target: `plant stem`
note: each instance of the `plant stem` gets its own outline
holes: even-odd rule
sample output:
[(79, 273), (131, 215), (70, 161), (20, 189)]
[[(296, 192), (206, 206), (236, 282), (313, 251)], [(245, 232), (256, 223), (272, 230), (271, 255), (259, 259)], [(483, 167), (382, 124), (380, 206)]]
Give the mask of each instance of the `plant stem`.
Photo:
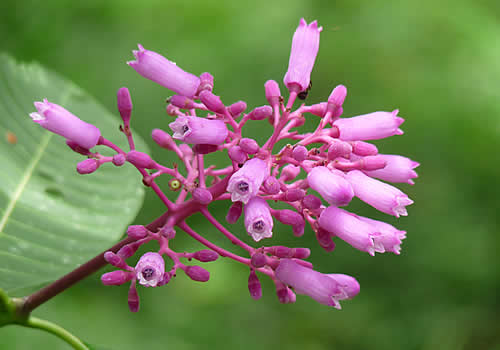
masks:
[(82, 341), (66, 330), (59, 326), (53, 323), (46, 320), (41, 319), (34, 317), (30, 317), (24, 325), (33, 328), (42, 330), (53, 334), (61, 339), (70, 345), (77, 350), (90, 350)]

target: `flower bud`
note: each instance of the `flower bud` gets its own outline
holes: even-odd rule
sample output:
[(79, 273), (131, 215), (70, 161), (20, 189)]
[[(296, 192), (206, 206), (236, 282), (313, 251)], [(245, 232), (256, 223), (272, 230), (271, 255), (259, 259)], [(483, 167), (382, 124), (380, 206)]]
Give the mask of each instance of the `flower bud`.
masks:
[(228, 110), (232, 117), (237, 117), (247, 108), (247, 104), (243, 101), (239, 101), (235, 103), (234, 103), (228, 107)]
[(297, 177), (301, 170), (301, 168), (297, 166), (290, 164), (289, 164), (282, 168), (280, 180), (284, 182), (293, 180)]
[(312, 169), (307, 176), (307, 180), (310, 187), (317, 192), (329, 203), (338, 206), (344, 206), (350, 203), (354, 195), (354, 192), (349, 182), (339, 173), (333, 172), (325, 166), (320, 166)]
[(198, 89), (198, 93), (204, 90), (210, 91), (210, 93), (213, 89), (214, 83), (214, 77), (210, 74), (211, 73), (205, 72), (200, 75), (200, 84)]
[(292, 157), (299, 162), (301, 162), (307, 158), (308, 152), (307, 148), (301, 145), (295, 146), (292, 152)]
[(233, 224), (237, 222), (242, 213), (243, 207), (243, 206), (242, 202), (238, 201), (233, 203), (230, 207), (228, 212), (226, 216), (226, 219), (228, 223)]
[(248, 114), (249, 119), (254, 120), (261, 120), (266, 119), (272, 116), (273, 112), (273, 111), (272, 107), (271, 107), (267, 105), (259, 107), (258, 107), (253, 110), (252, 110), (250, 114)]
[(193, 258), (201, 262), (211, 262), (217, 260), (219, 256), (219, 254), (213, 250), (205, 249), (206, 250), (201, 250), (196, 252), (193, 254)]
[(251, 265), (256, 268), (259, 268), (265, 266), (267, 263), (267, 258), (264, 254), (257, 252), (251, 256)]
[(270, 176), (264, 181), (263, 186), (264, 191), (271, 195), (278, 194), (280, 191), (280, 184), (278, 180), (273, 176)]
[(262, 291), (261, 284), (254, 270), (251, 270), (250, 273), (248, 280), (248, 287), (251, 297), (255, 300), (259, 300), (262, 296)]
[(242, 151), (248, 154), (255, 154), (259, 151), (260, 147), (256, 141), (250, 138), (242, 138), (239, 143), (239, 145)]
[(177, 107), (181, 109), (192, 109), (194, 108), (194, 104), (193, 100), (185, 96), (179, 95), (173, 95), (166, 101)]
[(139, 297), (136, 288), (135, 284), (132, 284), (130, 287), (128, 294), (128, 305), (131, 312), (138, 312), (139, 310)]
[(204, 282), (208, 281), (210, 277), (210, 273), (206, 270), (203, 268), (199, 266), (187, 266), (184, 270), (187, 276), (194, 281)]
[(327, 155), (327, 159), (330, 161), (335, 159), (339, 157), (343, 157), (348, 158), (353, 150), (351, 145), (349, 143), (335, 139), (330, 145), (328, 149)]
[(95, 159), (90, 158), (85, 160), (78, 163), (77, 166), (77, 172), (80, 174), (90, 174), (94, 172), (98, 169), (100, 165), (99, 161)]
[(129, 267), (126, 263), (122, 258), (111, 251), (106, 251), (103, 256), (104, 258), (109, 264), (121, 269), (127, 270)]
[(152, 132), (152, 138), (155, 142), (157, 144), (161, 147), (167, 149), (172, 150), (175, 145), (174, 141), (170, 135), (164, 131), (160, 129), (154, 129)]
[(339, 139), (346, 141), (371, 140), (380, 139), (395, 135), (402, 135), (403, 131), (399, 127), (404, 121), (404, 119), (397, 116), (398, 110), (394, 110), (393, 112), (376, 112), (350, 118), (343, 118), (335, 120), (332, 125), (339, 129)]
[(149, 231), (147, 228), (141, 225), (132, 225), (128, 227), (127, 232), (126, 232), (129, 237), (133, 239), (140, 239), (145, 237), (148, 235)]
[(306, 209), (313, 210), (319, 209), (321, 205), (321, 200), (317, 197), (313, 195), (306, 195), (302, 200), (302, 204)]
[(131, 280), (133, 276), (134, 275), (129, 272), (120, 270), (110, 272), (106, 273), (101, 276), (101, 280), (104, 285), (121, 285)]
[(294, 188), (287, 191), (286, 191), (284, 195), (284, 199), (289, 202), (293, 202), (302, 200), (305, 196), (305, 191), (301, 189)]
[(121, 166), (125, 163), (126, 159), (125, 155), (121, 154), (122, 153), (118, 153), (114, 155), (112, 159), (112, 163), (116, 166)]
[(386, 165), (386, 160), (381, 156), (376, 155), (378, 156), (366, 156), (359, 160), (360, 165), (360, 169), (369, 171), (383, 169)]
[(219, 96), (215, 95), (211, 92), (207, 90), (202, 90), (199, 94), (200, 101), (207, 107), (207, 109), (213, 112), (221, 114), (225, 114), (226, 108), (222, 102)]
[(129, 90), (125, 87), (121, 87), (117, 92), (117, 102), (118, 110), (122, 119), (123, 120), (125, 125), (128, 125), (130, 121), (131, 113), (133, 107)]
[(239, 164), (243, 164), (248, 158), (246, 153), (242, 150), (240, 146), (233, 146), (235, 147), (230, 147), (228, 150), (228, 155), (231, 160)]
[(161, 85), (179, 94), (190, 98), (194, 96), (196, 93), (200, 84), (200, 79), (192, 74), (184, 71), (173, 62), (170, 61), (158, 53), (144, 49), (140, 44), (138, 46), (139, 50), (134, 50), (133, 53), (136, 59), (137, 60), (127, 62), (127, 64), (137, 71), (140, 75)]
[(277, 82), (273, 80), (267, 80), (264, 86), (266, 98), (269, 103), (269, 105), (273, 107), (273, 108), (279, 105), (281, 99), (282, 99), (280, 90), (279, 86)]
[(352, 150), (353, 153), (360, 156), (365, 156), (376, 155), (378, 154), (378, 150), (376, 146), (372, 144), (362, 141), (353, 141), (355, 142), (351, 142)]
[(193, 190), (192, 195), (193, 199), (199, 203), (203, 205), (206, 205), (212, 202), (213, 198), (211, 193), (208, 189), (198, 187)]
[(139, 168), (154, 169), (156, 166), (155, 162), (150, 158), (150, 156), (145, 153), (133, 150), (129, 152), (128, 152), (125, 159), (133, 165)]
[(338, 86), (334, 88), (328, 99), (327, 108), (333, 112), (331, 113), (335, 113), (337, 109), (341, 108), (343, 104), (347, 94), (347, 90), (345, 86), (343, 85), (338, 85)]

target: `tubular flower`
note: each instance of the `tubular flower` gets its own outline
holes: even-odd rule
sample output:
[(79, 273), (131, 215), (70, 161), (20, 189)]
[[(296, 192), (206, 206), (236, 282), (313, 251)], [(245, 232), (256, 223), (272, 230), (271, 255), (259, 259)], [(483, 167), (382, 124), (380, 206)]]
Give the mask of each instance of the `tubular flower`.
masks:
[(37, 112), (29, 113), (32, 120), (44, 128), (65, 138), (70, 141), (72, 141), (84, 149), (89, 149), (95, 146), (98, 142), (101, 134), (98, 128), (81, 120), (77, 117), (62, 107), (56, 104), (49, 102), (46, 98), (41, 102), (34, 102)]
[(257, 242), (264, 238), (268, 238), (272, 236), (273, 222), (269, 206), (265, 200), (261, 198), (257, 197), (252, 197), (249, 201), (244, 207), (245, 220), (244, 220), (246, 229), (249, 235)]
[(323, 166), (319, 166), (312, 169), (307, 176), (307, 180), (310, 187), (317, 192), (330, 204), (338, 206), (345, 206), (351, 201), (354, 195), (353, 189), (347, 180), (345, 180), (342, 173), (338, 174)]
[(299, 294), (308, 295), (319, 303), (339, 309), (341, 309), (339, 301), (352, 298), (358, 294), (360, 289), (359, 283), (352, 277), (341, 274), (323, 274), (303, 266), (290, 259), (281, 259), (278, 267), (276, 270), (276, 277), (282, 282), (294, 288), (294, 291)]
[(143, 255), (138, 262), (135, 268), (135, 271), (138, 282), (142, 285), (146, 287), (156, 287), (162, 280), (164, 276), (165, 270), (165, 265), (163, 257), (159, 254), (154, 252), (148, 252)]
[(224, 122), (220, 120), (216, 120), (196, 117), (197, 116), (179, 116), (175, 121), (169, 124), (169, 126), (174, 133), (172, 138), (178, 139), (184, 142), (194, 144), (201, 144), (218, 145), (224, 142), (228, 134), (228, 130)]
[(133, 53), (136, 59), (137, 60), (128, 62), (126, 63), (142, 76), (159, 84), (181, 95), (191, 98), (195, 95), (200, 84), (200, 79), (194, 75), (183, 70), (174, 63), (170, 61), (158, 53), (144, 49), (142, 45), (138, 44), (139, 50), (134, 50)]
[(234, 203), (236, 201), (241, 201), (246, 204), (252, 197), (256, 196), (264, 180), (268, 176), (269, 170), (266, 162), (258, 158), (252, 158), (244, 163), (243, 167), (233, 174), (230, 179), (226, 190), (231, 193), (231, 199)]
[(318, 27), (317, 21), (314, 21), (308, 25), (304, 19), (302, 18), (296, 31), (295, 32), (293, 37), (288, 69), (284, 79), (284, 83), (290, 91), (295, 89), (298, 93), (304, 91), (310, 86), (310, 77), (319, 48), (319, 38), (322, 27)]
[(376, 112), (350, 118), (344, 118), (338, 119), (332, 124), (339, 129), (339, 139), (346, 141), (369, 140), (381, 139), (395, 135), (402, 135), (403, 131), (398, 127), (404, 122), (403, 118), (397, 116), (399, 110), (395, 110), (392, 112)]

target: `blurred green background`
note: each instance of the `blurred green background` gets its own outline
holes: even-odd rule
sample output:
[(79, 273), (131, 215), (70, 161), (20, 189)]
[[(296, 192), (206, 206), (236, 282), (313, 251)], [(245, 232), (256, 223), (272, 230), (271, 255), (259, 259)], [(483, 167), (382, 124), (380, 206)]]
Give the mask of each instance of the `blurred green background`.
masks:
[[(2, 50), (22, 61), (37, 61), (68, 78), (88, 91), (109, 109), (115, 110), (115, 91), (122, 86), (130, 87), (134, 104), (134, 128), (147, 139), (153, 127), (167, 128), (164, 99), (172, 93), (140, 77), (125, 64), (138, 42), (162, 54), (196, 75), (208, 70), (216, 77), (215, 91), (228, 104), (243, 98), (251, 108), (265, 103), (263, 83), (270, 78), (281, 82), (287, 66), (292, 35), (301, 17), (318, 20), (323, 27), (320, 50), (312, 76), (313, 86), (308, 103), (324, 101), (339, 82), (349, 87), (344, 116), (400, 108), (405, 135), (377, 142), (380, 152), (406, 155), (421, 163), (416, 186), (399, 185), (414, 201), (407, 217), (397, 220), (384, 216), (358, 201), (348, 208), (355, 212), (387, 221), (408, 232), (401, 255), (386, 254), (371, 257), (338, 241), (335, 252), (323, 253), (308, 230), (302, 239), (293, 238), (287, 230), (275, 230), (276, 241), (313, 248), (311, 260), (319, 271), (353, 274), (361, 282), (361, 292), (354, 300), (344, 302), (342, 311), (327, 308), (304, 296), (298, 296), (296, 305), (279, 305), (272, 285), (263, 277), (264, 297), (257, 302), (248, 297), (246, 268), (225, 260), (207, 265), (213, 276), (207, 284), (195, 283), (180, 275), (164, 289), (141, 289), (141, 311), (132, 315), (126, 305), (127, 287), (102, 287), (96, 275), (38, 308), (34, 315), (55, 321), (90, 343), (116, 349), (196, 349), (200, 348), (241, 349), (500, 349), (499, 195), (500, 103), (500, 3), (496, 1), (425, 0), (421, 1), (308, 1), (304, 0), (235, 2), (231, 1), (96, 1), (4, 1), (0, 2), (0, 34)], [(70, 348), (52, 336), (33, 330), (10, 327), (0, 329), (0, 349), (66, 349)], [(147, 223), (160, 214), (163, 207), (150, 194), (136, 223)], [(178, 234), (175, 245), (180, 249), (194, 249), (194, 242)], [(166, 163), (175, 159), (152, 144), (154, 158)], [(216, 242), (216, 233), (200, 220), (193, 225)], [(260, 122), (247, 135), (264, 137)], [(224, 216), (226, 204), (213, 206), (219, 217)], [(313, 119), (306, 125), (312, 128), (317, 121)]]

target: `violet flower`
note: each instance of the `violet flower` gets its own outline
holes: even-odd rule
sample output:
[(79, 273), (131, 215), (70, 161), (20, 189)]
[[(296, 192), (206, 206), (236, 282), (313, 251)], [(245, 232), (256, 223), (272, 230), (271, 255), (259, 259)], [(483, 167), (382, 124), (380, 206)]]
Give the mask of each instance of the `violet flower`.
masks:
[(392, 112), (376, 112), (350, 118), (339, 118), (332, 124), (339, 129), (339, 138), (345, 141), (368, 140), (372, 140), (384, 138), (396, 135), (402, 135), (403, 131), (398, 127), (404, 122), (403, 118), (397, 116), (399, 110), (395, 110)]
[(305, 267), (297, 263), (291, 259), (281, 259), (278, 267), (276, 270), (276, 277), (282, 282), (292, 287), (296, 293), (310, 296), (319, 303), (339, 309), (341, 309), (339, 301), (352, 298), (358, 294), (360, 289), (359, 283), (352, 277), (341, 274), (323, 274), (314, 270)]
[(220, 120), (201, 118), (194, 116), (179, 116), (175, 121), (169, 124), (169, 126), (174, 133), (172, 138), (180, 140), (186, 143), (197, 144), (201, 144), (218, 145), (224, 142), (228, 134), (228, 130), (225, 123)]
[(244, 207), (244, 212), (245, 218), (244, 220), (246, 229), (248, 234), (257, 242), (264, 238), (268, 238), (272, 236), (273, 222), (269, 206), (265, 200), (259, 197), (252, 197)]
[(190, 98), (194, 97), (200, 84), (200, 79), (194, 75), (183, 70), (175, 64), (156, 52), (144, 49), (142, 45), (138, 44), (139, 50), (134, 50), (133, 53), (136, 59), (137, 60), (127, 62), (127, 64), (137, 71), (140, 75), (161, 85), (179, 94)]
[(243, 167), (233, 174), (230, 179), (226, 190), (231, 193), (231, 199), (233, 202), (237, 201), (241, 201), (246, 204), (252, 197), (256, 196), (264, 180), (269, 175), (269, 170), (266, 162), (258, 158), (252, 158), (244, 163)]
[(89, 149), (95, 146), (98, 142), (101, 134), (98, 128), (81, 120), (77, 117), (62, 107), (45, 99), (41, 102), (34, 102), (37, 112), (29, 113), (32, 120), (44, 128), (65, 138), (70, 141), (72, 141), (84, 149)]
[(322, 27), (318, 27), (317, 21), (313, 21), (308, 25), (304, 19), (302, 18), (297, 29), (296, 30), (293, 37), (288, 69), (284, 78), (284, 83), (290, 91), (294, 90), (297, 92), (305, 91), (310, 85), (310, 77), (319, 48), (319, 38)]
[(164, 276), (165, 270), (165, 265), (163, 257), (159, 254), (154, 252), (148, 252), (143, 255), (138, 262), (135, 268), (135, 272), (139, 283), (140, 284), (146, 287), (156, 287), (162, 280)]

